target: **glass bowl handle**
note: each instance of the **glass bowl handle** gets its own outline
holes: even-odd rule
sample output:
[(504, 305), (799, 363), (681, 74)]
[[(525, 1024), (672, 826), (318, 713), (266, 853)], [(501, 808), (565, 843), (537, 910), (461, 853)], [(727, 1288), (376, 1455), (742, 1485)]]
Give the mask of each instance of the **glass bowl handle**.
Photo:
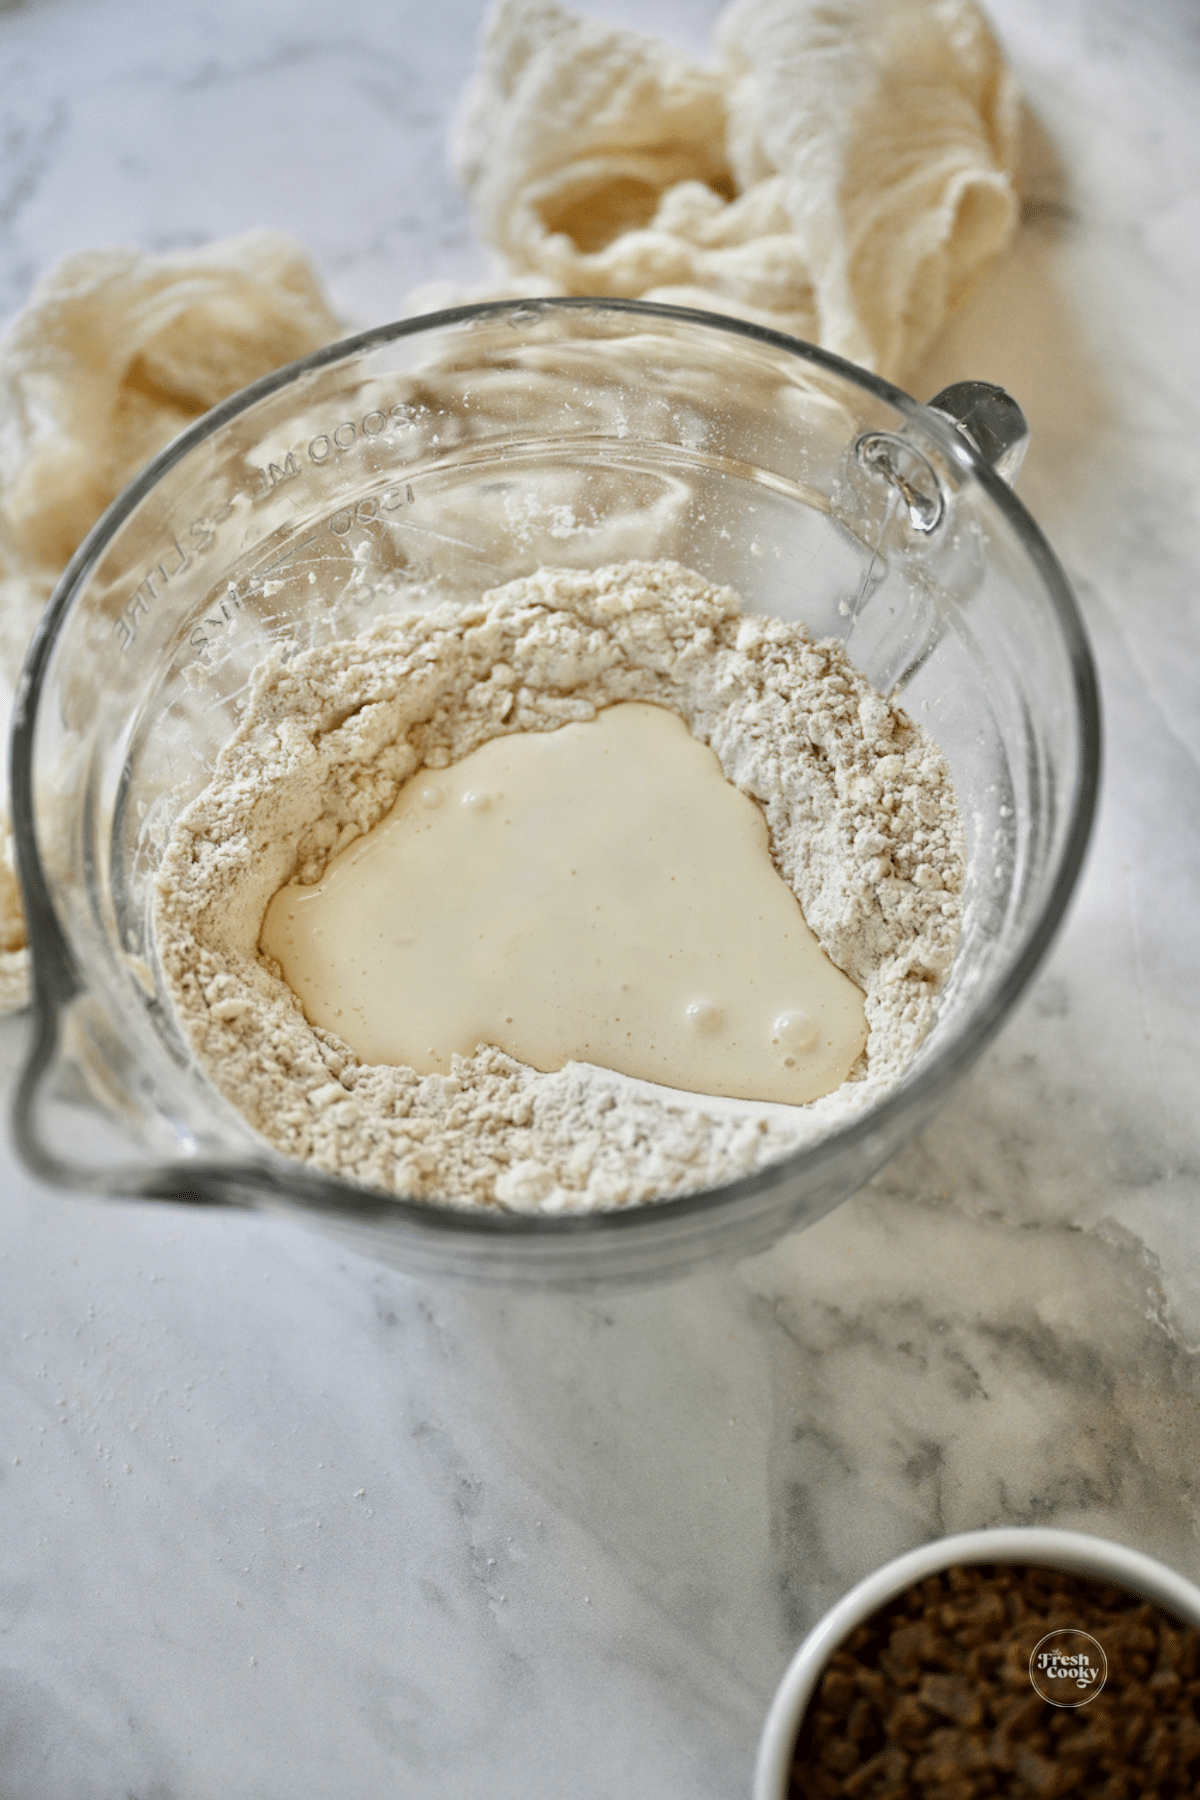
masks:
[(930, 409), (949, 419), (972, 446), (1010, 487), (1015, 483), (1024, 459), (1030, 436), (1028, 423), (1020, 406), (1001, 386), (978, 380), (965, 380), (947, 386), (926, 403)]

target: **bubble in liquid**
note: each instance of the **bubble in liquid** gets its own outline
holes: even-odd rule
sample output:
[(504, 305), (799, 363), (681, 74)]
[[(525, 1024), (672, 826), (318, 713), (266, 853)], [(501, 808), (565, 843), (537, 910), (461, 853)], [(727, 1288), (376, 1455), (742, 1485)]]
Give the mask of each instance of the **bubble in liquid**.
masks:
[(818, 1038), (818, 1026), (802, 1011), (788, 1011), (777, 1016), (773, 1023), (772, 1042), (792, 1050), (807, 1050), (813, 1048)]
[(721, 1019), (720, 1009), (710, 1001), (704, 1000), (690, 1002), (685, 1009), (685, 1018), (689, 1026), (697, 1032), (708, 1033), (715, 1030)]

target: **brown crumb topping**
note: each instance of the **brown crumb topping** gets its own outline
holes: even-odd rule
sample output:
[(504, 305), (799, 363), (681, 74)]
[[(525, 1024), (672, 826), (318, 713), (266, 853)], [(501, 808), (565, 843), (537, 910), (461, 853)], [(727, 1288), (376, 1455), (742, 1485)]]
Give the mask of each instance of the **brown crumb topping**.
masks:
[[(920, 1581), (859, 1626), (834, 1654), (811, 1700), (797, 1738), (788, 1800), (1047, 1800), (1195, 1799), (1200, 1793), (1200, 1631), (1117, 1585), (1040, 1566), (982, 1564), (954, 1567)], [(1107, 1666), (1102, 1688), (1084, 1704), (1056, 1705), (1038, 1695), (1031, 1680), (1030, 1659), (1043, 1638), (1056, 1631), (1085, 1632), (1102, 1647)]]

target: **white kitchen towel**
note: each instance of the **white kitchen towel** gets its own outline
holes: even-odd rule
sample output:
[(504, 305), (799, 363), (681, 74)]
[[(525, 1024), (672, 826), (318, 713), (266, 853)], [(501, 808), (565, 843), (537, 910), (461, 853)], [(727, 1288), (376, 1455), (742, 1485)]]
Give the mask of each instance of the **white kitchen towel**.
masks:
[(982, 266), (1009, 239), (1019, 213), (1014, 183), (1020, 104), (1014, 80), (984, 16), (970, 0), (734, 0), (717, 22), (712, 69), (657, 40), (576, 15), (552, 0), (500, 0), (484, 27), (480, 60), (456, 125), (452, 156), (481, 234), (503, 259), (502, 293), (597, 294), (668, 300), (741, 314), (816, 342), (892, 379), (902, 380)]

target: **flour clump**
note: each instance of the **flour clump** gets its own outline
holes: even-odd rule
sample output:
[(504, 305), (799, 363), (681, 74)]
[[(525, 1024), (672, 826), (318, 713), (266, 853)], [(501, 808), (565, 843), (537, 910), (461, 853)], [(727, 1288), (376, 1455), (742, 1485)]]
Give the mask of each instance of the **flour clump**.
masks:
[[(962, 835), (950, 774), (940, 751), (914, 723), (875, 693), (836, 642), (813, 643), (798, 624), (744, 613), (737, 596), (677, 564), (628, 562), (594, 570), (543, 569), (462, 605), (381, 618), (361, 635), (273, 661), (259, 670), (245, 715), (206, 789), (177, 820), (156, 880), (154, 940), (173, 1004), (206, 1075), (279, 1152), (334, 1176), (414, 1198), (545, 1212), (613, 1208), (721, 1184), (812, 1142), (874, 1103), (900, 1077), (935, 1017), (937, 989), (952, 960), (961, 918)], [(868, 1045), (849, 1082), (803, 1108), (681, 1094), (580, 1062), (543, 1074), (488, 1044), (455, 1059), (449, 1075), (360, 1061), (337, 1035), (314, 1028), (258, 941), (268, 902), (287, 881), (317, 882), (334, 855), (383, 819), (411, 774), (446, 767), (504, 733), (551, 731), (628, 700), (672, 709), (717, 756), (728, 779), (763, 808), (775, 862), (830, 959), (865, 992)]]

